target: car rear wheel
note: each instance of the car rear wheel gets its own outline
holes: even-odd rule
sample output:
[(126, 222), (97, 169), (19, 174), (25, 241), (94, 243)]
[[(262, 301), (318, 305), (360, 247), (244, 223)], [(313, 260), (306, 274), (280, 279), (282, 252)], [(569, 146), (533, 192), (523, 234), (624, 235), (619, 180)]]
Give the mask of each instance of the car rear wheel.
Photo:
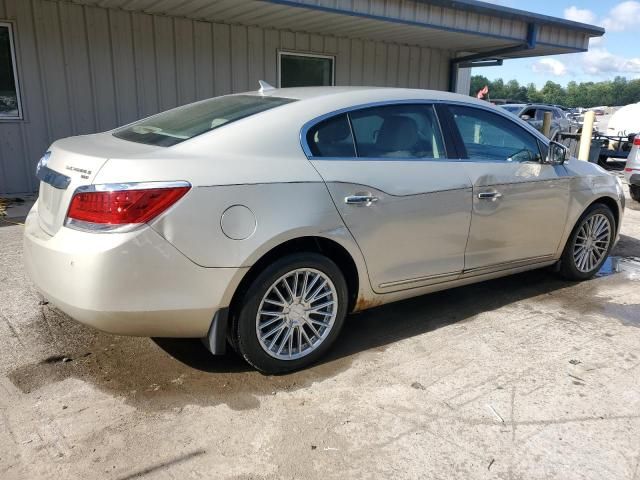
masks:
[(599, 270), (606, 259), (613, 245), (615, 233), (615, 221), (610, 208), (602, 204), (594, 204), (582, 215), (573, 230), (562, 255), (560, 273), (566, 278), (572, 280), (585, 280), (594, 276)]
[(347, 310), (347, 286), (343, 274), (335, 263), (325, 256), (315, 253), (300, 253), (287, 256), (270, 265), (256, 277), (247, 290), (238, 309), (237, 315), (233, 316), (232, 333), (238, 352), (254, 367), (264, 373), (277, 374), (304, 368), (317, 360), (329, 349), (341, 330)]
[(629, 186), (630, 192), (630, 194), (633, 200), (640, 202), (640, 185), (631, 185)]

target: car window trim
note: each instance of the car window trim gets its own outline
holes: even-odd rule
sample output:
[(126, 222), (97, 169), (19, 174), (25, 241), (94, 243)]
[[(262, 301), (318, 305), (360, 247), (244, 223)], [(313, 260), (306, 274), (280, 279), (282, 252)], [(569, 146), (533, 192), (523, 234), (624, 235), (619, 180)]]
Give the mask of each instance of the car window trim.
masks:
[[(452, 154), (446, 156), (451, 160), (462, 160), (466, 154), (466, 150), (459, 131), (456, 126), (451, 112), (446, 103), (439, 103), (434, 105), (444, 138), (445, 146), (447, 152)], [(446, 131), (446, 137), (444, 134)]]
[[(301, 129), (299, 139), (305, 156), (310, 160), (322, 160), (363, 161), (450, 161), (448, 145), (435, 105), (442, 102), (435, 100), (408, 99), (410, 100), (395, 100), (374, 102), (348, 107), (330, 112), (317, 117), (305, 123)], [(445, 156), (441, 158), (425, 157), (360, 157), (358, 154), (357, 143), (351, 121), (351, 113), (371, 108), (390, 106), (396, 105), (419, 105), (430, 106), (433, 112), (441, 138), (443, 144)], [(322, 122), (331, 118), (346, 114), (348, 121), (356, 157), (325, 157), (313, 155), (307, 141), (307, 136), (310, 130)]]
[[(470, 158), (458, 127), (455, 123), (453, 113), (449, 107), (451, 106), (455, 106), (468, 108), (486, 112), (490, 114), (492, 113), (501, 117), (512, 123), (514, 127), (518, 128), (533, 139), (537, 147), (540, 160), (534, 161), (516, 162), (519, 163), (527, 163), (544, 164), (544, 158), (540, 147), (541, 139), (536, 135), (534, 135), (521, 125), (499, 112), (493, 111), (492, 109), (484, 108), (474, 105), (462, 103), (444, 103), (445, 106), (448, 112), (452, 128), (454, 128), (460, 141), (460, 146), (462, 149), (463, 155), (461, 159), (468, 162), (497, 163), (516, 163), (505, 160), (479, 159), (472, 159)], [(548, 148), (548, 140), (546, 145)]]

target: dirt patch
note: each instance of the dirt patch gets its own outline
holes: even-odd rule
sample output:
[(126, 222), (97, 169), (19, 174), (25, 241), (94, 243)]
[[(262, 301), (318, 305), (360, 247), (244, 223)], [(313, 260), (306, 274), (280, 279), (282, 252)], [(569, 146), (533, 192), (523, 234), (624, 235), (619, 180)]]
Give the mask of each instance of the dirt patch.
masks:
[(182, 407), (189, 404), (208, 406), (223, 403), (236, 410), (258, 408), (260, 396), (295, 390), (334, 375), (347, 368), (352, 361), (348, 358), (334, 359), (306, 370), (285, 376), (265, 376), (253, 370), (233, 352), (214, 358), (197, 339), (156, 339), (113, 336), (84, 327), (49, 306), (42, 306), (43, 312), (42, 319), (28, 326), (30, 331), (43, 339), (48, 338), (57, 351), (39, 361), (21, 366), (9, 373), (10, 380), (24, 393), (34, 392), (46, 385), (74, 377), (86, 381), (111, 394), (122, 397), (131, 405), (146, 410), (159, 410)]

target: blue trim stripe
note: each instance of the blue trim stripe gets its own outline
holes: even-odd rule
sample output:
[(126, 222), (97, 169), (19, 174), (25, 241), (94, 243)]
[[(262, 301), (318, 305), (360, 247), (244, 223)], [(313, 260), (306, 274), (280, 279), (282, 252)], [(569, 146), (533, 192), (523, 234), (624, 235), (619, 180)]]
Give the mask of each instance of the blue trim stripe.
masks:
[(605, 29), (601, 27), (536, 13), (495, 4), (491, 4), (483, 1), (473, 0), (414, 0), (419, 3), (436, 5), (444, 7), (482, 14), (497, 16), (503, 18), (517, 18), (522, 21), (548, 25), (585, 32), (593, 36), (601, 36), (605, 33)]

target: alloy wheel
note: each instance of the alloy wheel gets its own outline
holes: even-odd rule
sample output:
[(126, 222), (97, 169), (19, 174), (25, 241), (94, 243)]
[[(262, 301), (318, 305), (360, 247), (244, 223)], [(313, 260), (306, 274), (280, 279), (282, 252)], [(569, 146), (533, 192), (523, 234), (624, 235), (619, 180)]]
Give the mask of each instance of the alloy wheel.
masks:
[(596, 268), (607, 254), (611, 240), (612, 232), (611, 224), (609, 218), (603, 214), (599, 213), (585, 219), (577, 233), (573, 251), (573, 255), (575, 266), (579, 271), (585, 273), (590, 272)]
[(295, 360), (306, 356), (318, 348), (328, 336), (335, 322), (338, 310), (338, 298), (335, 286), (329, 277), (319, 270), (308, 268), (300, 268), (287, 273), (275, 281), (267, 290), (261, 301), (256, 317), (256, 331), (259, 342), (264, 351), (272, 357), (281, 360)]

